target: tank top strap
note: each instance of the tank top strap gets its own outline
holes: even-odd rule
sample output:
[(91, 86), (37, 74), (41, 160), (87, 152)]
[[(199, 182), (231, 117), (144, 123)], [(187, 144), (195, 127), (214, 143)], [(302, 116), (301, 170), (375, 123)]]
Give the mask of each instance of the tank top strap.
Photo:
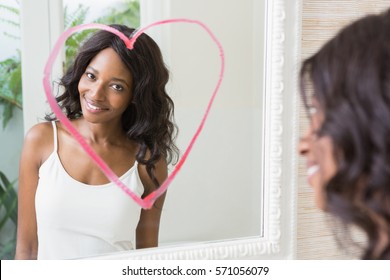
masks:
[(55, 121), (51, 121), (53, 128), (53, 134), (54, 138), (53, 136), (54, 142), (54, 152), (57, 152), (58, 148), (58, 139), (57, 128), (56, 123)]

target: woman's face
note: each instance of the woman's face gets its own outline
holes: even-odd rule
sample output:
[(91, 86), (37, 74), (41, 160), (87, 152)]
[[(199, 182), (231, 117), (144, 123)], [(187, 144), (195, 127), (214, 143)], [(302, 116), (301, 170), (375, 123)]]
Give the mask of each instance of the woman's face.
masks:
[(78, 88), (80, 95), (80, 102), (84, 118), (93, 123), (111, 123), (120, 121), (122, 115), (128, 106), (132, 99), (132, 85), (133, 81), (132, 76), (129, 70), (122, 62), (118, 54), (111, 48), (107, 48), (98, 53), (91, 61), (79, 81)]
[(337, 167), (333, 152), (333, 145), (330, 136), (323, 136), (319, 137), (317, 133), (321, 127), (324, 120), (324, 115), (319, 106), (318, 102), (313, 97), (313, 105), (311, 106), (309, 111), (310, 115), (310, 125), (305, 135), (301, 138), (298, 149), (300, 154), (306, 158), (307, 177), (309, 185), (314, 189), (316, 206), (323, 210), (326, 210), (326, 205), (325, 186), (331, 178), (335, 175)]

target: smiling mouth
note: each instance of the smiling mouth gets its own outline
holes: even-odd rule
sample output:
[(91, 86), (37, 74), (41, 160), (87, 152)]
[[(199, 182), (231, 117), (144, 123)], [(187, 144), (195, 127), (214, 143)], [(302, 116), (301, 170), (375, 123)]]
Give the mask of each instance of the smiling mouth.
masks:
[(88, 110), (94, 112), (99, 112), (106, 111), (109, 109), (101, 107), (94, 105), (87, 101), (89, 100), (85, 99), (86, 106)]
[(307, 169), (307, 176), (310, 177), (314, 174), (319, 170), (319, 166), (318, 165), (314, 165), (310, 167)]

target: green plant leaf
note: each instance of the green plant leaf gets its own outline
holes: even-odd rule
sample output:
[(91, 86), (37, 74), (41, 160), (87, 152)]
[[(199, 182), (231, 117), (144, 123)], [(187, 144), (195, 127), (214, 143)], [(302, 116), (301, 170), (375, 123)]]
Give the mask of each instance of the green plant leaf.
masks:
[(16, 213), (17, 209), (17, 201), (14, 201), (14, 202), (8, 210), (7, 208), (7, 211), (3, 217), (1, 218), (0, 225), (0, 232), (5, 225), (10, 219), (14, 224), (16, 227), (16, 223), (14, 219), (13, 218), (14, 213)]
[(5, 128), (11, 119), (13, 115), (13, 107), (11, 103), (7, 103), (3, 105), (3, 116), (2, 114), (3, 122), (3, 129)]
[(9, 6), (2, 4), (0, 4), (0, 10), (2, 9), (14, 14), (15, 15), (19, 16), (20, 14), (20, 10), (17, 8)]
[(20, 97), (22, 93), (22, 87), (21, 68), (21, 64), (19, 63), (16, 67), (16, 68), (11, 71), (13, 72), (10, 72), (9, 87), (12, 92), (14, 96), (15, 101), (19, 95)]
[(111, 8), (108, 14), (101, 17), (96, 20), (97, 22), (102, 23), (108, 24), (115, 23), (127, 25), (127, 26), (136, 28), (139, 27), (140, 21), (140, 12), (139, 14), (140, 9), (139, 0), (127, 0), (115, 7)]
[(70, 11), (68, 11), (68, 7), (65, 7), (64, 12), (65, 17), (64, 21), (64, 25), (65, 29), (84, 23), (87, 15), (89, 11), (89, 7), (84, 6), (80, 3), (77, 9), (76, 7), (76, 10)]
[(15, 58), (8, 58), (0, 62), (0, 67), (4, 69), (1, 70), (6, 72), (10, 70), (11, 69), (15, 68)]
[[(6, 176), (1, 170), (0, 173), (0, 178), (2, 182), (4, 185), (5, 186), (10, 185), (11, 183)], [(1, 190), (3, 189), (3, 185), (0, 189), (1, 189), (0, 192), (1, 195)]]
[(10, 103), (14, 99), (14, 95), (11, 91), (8, 86), (8, 82), (1, 88), (0, 95), (0, 99), (3, 100), (4, 104), (6, 103)]
[(19, 23), (12, 20), (0, 18), (0, 22), (3, 22), (14, 27), (18, 27), (19, 29), (20, 25)]
[[(7, 221), (12, 221), (14, 225), (13, 229), (14, 233), (12, 235), (12, 239), (3, 244), (0, 244), (0, 259), (14, 259), (15, 254), (16, 242), (16, 235), (17, 213), (17, 194), (14, 188), (15, 180), (14, 182), (10, 182), (4, 173), (0, 171), (0, 207), (3, 208), (4, 206), (5, 214), (1, 216), (0, 227), (0, 233)], [(4, 211), (0, 212), (4, 214)]]
[[(17, 49), (17, 55), (6, 59), (0, 62), (0, 103), (3, 108), (2, 121), (3, 125), (3, 129), (6, 127), (13, 115), (13, 108), (16, 107), (22, 109), (22, 99), (21, 66), (20, 51)], [(13, 7), (2, 4), (0, 4), (1, 17), (0, 22), (4, 23), (9, 26), (20, 28), (19, 18), (20, 12), (19, 7)], [(9, 37), (13, 38), (17, 38), (19, 37), (6, 31), (4, 34)], [(4, 18), (5, 11), (14, 18)]]
[(16, 36), (7, 32), (3, 32), (4, 35), (9, 38), (16, 40), (20, 40), (20, 36)]
[(19, 51), (17, 55), (6, 59), (0, 62), (0, 102), (3, 107), (2, 121), (3, 125), (3, 129), (6, 127), (13, 115), (13, 108), (16, 107), (22, 109), (22, 90), (21, 69), (20, 54)]
[(0, 245), (0, 259), (3, 260), (13, 260), (15, 256), (16, 240), (17, 239), (11, 239), (13, 240), (9, 240), (7, 243)]
[(0, 207), (4, 207), (6, 211), (6, 214), (1, 218), (0, 223), (0, 230), (1, 230), (5, 223), (10, 219), (14, 222), (15, 226), (17, 222), (17, 194), (14, 188), (14, 183), (11, 183), (7, 178), (4, 173), (3, 174), (0, 170), (0, 178), (2, 182), (0, 184)]

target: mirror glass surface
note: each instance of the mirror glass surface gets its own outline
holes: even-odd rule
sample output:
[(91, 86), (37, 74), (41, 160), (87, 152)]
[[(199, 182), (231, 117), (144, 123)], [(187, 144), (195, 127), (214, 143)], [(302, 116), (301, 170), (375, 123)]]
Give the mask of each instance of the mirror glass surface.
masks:
[[(193, 1), (172, 0), (160, 2), (160, 7), (154, 5), (156, 1), (146, 1), (141, 8), (141, 25), (167, 18), (186, 18), (200, 20), (210, 28), (223, 46), (225, 54), (225, 67), (224, 80), (215, 100), (204, 128), (180, 173), (169, 188), (161, 223), (160, 242), (170, 244), (229, 239), (262, 235), (262, 148), (263, 122), (262, 111), (264, 92), (263, 88), (264, 48), (264, 7), (257, 1), (248, 0), (239, 2), (231, 0)], [(200, 122), (217, 81), (220, 67), (220, 60), (218, 49), (204, 30), (197, 25), (185, 24), (174, 24), (169, 26), (158, 27), (148, 32), (160, 44), (171, 75), (168, 91), (175, 103), (175, 114), (179, 129), (178, 146), (184, 151)]]
[[(144, 26), (158, 20), (170, 18), (185, 18), (199, 20), (209, 27), (223, 46), (225, 57), (225, 69), (224, 78), (205, 125), (186, 162), (172, 184), (169, 187), (160, 225), (160, 246), (164, 246), (241, 238), (245, 237), (262, 236), (263, 176), (263, 146), (264, 62), (264, 40), (265, 20), (264, 1), (248, 0), (243, 1), (225, 0), (163, 0), (159, 1), (143, 0), (140, 3), (140, 25)], [(161, 25), (146, 32), (160, 45), (166, 63), (171, 75), (167, 90), (175, 104), (175, 117), (179, 130), (177, 143), (182, 153), (186, 149), (204, 114), (218, 79), (221, 60), (218, 49), (204, 30), (196, 24), (181, 24)], [(85, 20), (89, 23), (114, 4), (109, 1), (84, 1), (64, 0), (63, 3), (70, 11), (80, 4), (90, 8)]]

